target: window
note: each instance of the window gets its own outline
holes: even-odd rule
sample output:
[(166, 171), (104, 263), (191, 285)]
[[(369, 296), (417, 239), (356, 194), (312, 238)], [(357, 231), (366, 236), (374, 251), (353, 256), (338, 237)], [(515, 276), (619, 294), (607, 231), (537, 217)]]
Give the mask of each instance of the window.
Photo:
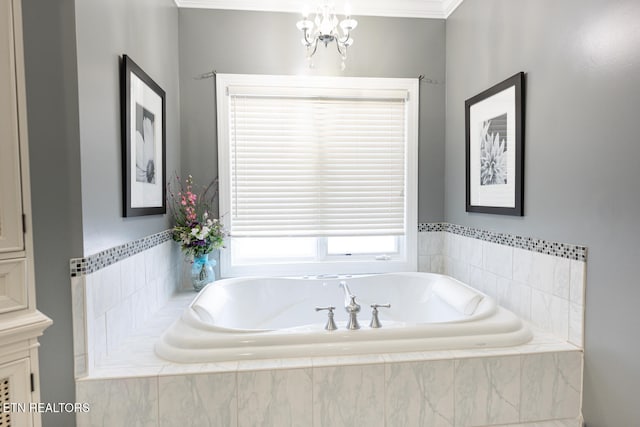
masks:
[(416, 270), (417, 200), (417, 146), (418, 84), (416, 79), (394, 79), (235, 75), (218, 74), (217, 81), (220, 210), (223, 222), (231, 234), (221, 258), (222, 275), (228, 277), (247, 274), (289, 275), (387, 272)]

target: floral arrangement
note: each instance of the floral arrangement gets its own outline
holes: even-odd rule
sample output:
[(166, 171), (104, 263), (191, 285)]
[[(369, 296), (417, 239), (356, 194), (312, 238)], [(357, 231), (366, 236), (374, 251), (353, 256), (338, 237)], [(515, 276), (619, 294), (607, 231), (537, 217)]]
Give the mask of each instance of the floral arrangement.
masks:
[(190, 174), (184, 183), (176, 175), (177, 192), (172, 191), (171, 184), (168, 185), (169, 203), (175, 222), (172, 235), (173, 240), (181, 244), (181, 248), (186, 254), (195, 258), (202, 256), (222, 247), (226, 233), (222, 225), (217, 218), (212, 218), (215, 198), (217, 197), (217, 190), (210, 194), (210, 190), (217, 187), (217, 178), (201, 192), (194, 191), (193, 178)]

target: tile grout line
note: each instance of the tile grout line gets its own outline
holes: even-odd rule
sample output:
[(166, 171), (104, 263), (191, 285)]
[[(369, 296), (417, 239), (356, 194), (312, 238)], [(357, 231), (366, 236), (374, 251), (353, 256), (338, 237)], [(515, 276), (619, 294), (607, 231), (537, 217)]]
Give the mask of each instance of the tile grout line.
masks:
[(157, 424), (155, 424), (159, 427), (161, 423), (160, 416), (161, 409), (160, 408), (161, 399), (160, 398), (160, 379), (159, 374), (155, 376), (156, 381), (157, 399)]
[(522, 417), (523, 387), (523, 355), (519, 355), (520, 373), (519, 371), (520, 376), (519, 395), (518, 417), (518, 422), (522, 424)]
[(235, 373), (234, 371), (235, 391), (235, 403), (236, 401), (235, 410), (236, 420), (235, 427), (239, 426), (240, 413), (239, 402), (239, 387), (238, 376), (238, 372), (237, 369)]

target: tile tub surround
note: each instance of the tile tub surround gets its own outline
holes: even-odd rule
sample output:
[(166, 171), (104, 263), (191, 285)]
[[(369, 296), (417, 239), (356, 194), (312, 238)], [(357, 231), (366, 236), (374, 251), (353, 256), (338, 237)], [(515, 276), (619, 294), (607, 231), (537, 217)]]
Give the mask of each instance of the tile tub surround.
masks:
[[(169, 298), (176, 288), (182, 259), (176, 246), (167, 241), (72, 279), (74, 304), (74, 346), (76, 350), (76, 401), (90, 403), (92, 411), (77, 415), (78, 426), (122, 425), (126, 423), (147, 426), (213, 425), (218, 426), (273, 425), (348, 426), (355, 420), (377, 426), (402, 426), (423, 425), (448, 426), (581, 427), (582, 351), (565, 340), (534, 327), (534, 340), (522, 346), (503, 348), (268, 360), (249, 360), (203, 364), (178, 364), (159, 359), (152, 350), (156, 339), (194, 297), (194, 292), (182, 292)], [(449, 232), (447, 224), (438, 224), (420, 233), (420, 265), (438, 272), (451, 271), (456, 278), (470, 277), (471, 266), (478, 267), (490, 289), (509, 274), (502, 261), (510, 258), (512, 282), (514, 259), (520, 259), (513, 247)], [(527, 286), (539, 292), (543, 304), (547, 295), (564, 294), (563, 279), (546, 289), (541, 276), (536, 278)], [(584, 272), (569, 270), (569, 301), (580, 296), (578, 283)]]
[(586, 247), (550, 242), (542, 240), (482, 231), (448, 224), (424, 224), (418, 238), (419, 271), (448, 274), (496, 298), (499, 304), (519, 315), (523, 319), (578, 346), (583, 348), (586, 274)]
[[(443, 375), (453, 372), (452, 361), (428, 361), (393, 366), (384, 364), (323, 368), (292, 369), (135, 378), (77, 381), (76, 397), (79, 402), (89, 402), (91, 411), (77, 414), (77, 427), (136, 425), (149, 427), (213, 426), (226, 427), (265, 425), (263, 426), (286, 426), (349, 427), (362, 425), (396, 427), (429, 426), (438, 427), (487, 427), (491, 426), (528, 427), (582, 427), (581, 417), (524, 422), (519, 422), (517, 411), (501, 409), (502, 397), (498, 394), (503, 388), (518, 395), (528, 393), (520, 385), (502, 384), (488, 391), (486, 382), (469, 395), (447, 383), (431, 383), (423, 395), (416, 385), (427, 382), (430, 378), (421, 375), (444, 368)], [(459, 407), (477, 409), (469, 419), (453, 421)], [(397, 382), (406, 383), (410, 391), (418, 394), (395, 394), (391, 390), (398, 387)], [(493, 424), (482, 411), (489, 407), (495, 419), (504, 418), (508, 423)], [(500, 364), (500, 360), (491, 358), (477, 363)], [(390, 370), (400, 376), (388, 378)], [(549, 417), (550, 413), (540, 412), (540, 417)], [(441, 399), (433, 401), (427, 400), (436, 397)]]
[[(122, 343), (136, 328), (140, 327), (163, 306), (177, 290), (178, 276), (182, 260), (177, 245), (169, 240), (159, 238), (155, 235), (150, 238), (137, 241), (140, 245), (127, 244), (128, 252), (117, 252), (117, 256), (112, 256), (115, 251), (109, 250), (95, 256), (83, 259), (94, 267), (81, 274), (71, 277), (72, 293), (75, 371), (76, 377), (90, 375), (108, 356), (116, 351)], [(108, 259), (104, 254), (110, 254)]]
[(341, 426), (363, 425), (382, 426), (464, 426), (581, 427), (582, 350), (540, 330), (534, 330), (534, 341), (518, 347), (334, 357), (315, 357), (271, 360), (248, 360), (216, 363), (182, 364), (165, 361), (155, 356), (153, 346), (158, 335), (178, 316), (193, 297), (193, 292), (177, 294), (153, 317), (124, 341), (89, 378), (76, 380), (76, 401), (89, 403), (92, 411), (78, 415), (78, 426), (124, 425), (124, 420), (131, 424), (146, 426), (168, 426), (197, 425), (228, 426), (268, 425)]

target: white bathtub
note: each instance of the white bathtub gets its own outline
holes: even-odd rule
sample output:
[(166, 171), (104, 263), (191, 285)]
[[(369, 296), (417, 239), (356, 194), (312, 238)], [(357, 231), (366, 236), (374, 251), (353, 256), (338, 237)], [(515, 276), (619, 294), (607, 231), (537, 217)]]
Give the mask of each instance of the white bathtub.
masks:
[[(213, 362), (230, 360), (402, 352), (520, 345), (529, 341), (532, 335), (527, 326), (514, 314), (498, 306), (493, 298), (478, 292), (450, 277), (431, 273), (393, 273), (377, 275), (328, 279), (286, 278), (234, 278), (214, 282), (201, 291), (183, 313), (161, 336), (155, 347), (157, 356), (176, 362)], [(344, 279), (362, 307), (358, 317), (361, 330), (346, 330), (348, 316), (344, 308), (344, 293), (339, 284)], [(338, 329), (330, 332), (324, 329), (327, 319), (327, 311), (315, 312), (315, 306), (336, 306), (335, 317)], [(390, 309), (380, 309), (381, 329), (368, 327), (371, 317), (370, 304), (392, 304)], [(467, 297), (480, 294), (466, 310), (471, 314), (463, 314)]]

